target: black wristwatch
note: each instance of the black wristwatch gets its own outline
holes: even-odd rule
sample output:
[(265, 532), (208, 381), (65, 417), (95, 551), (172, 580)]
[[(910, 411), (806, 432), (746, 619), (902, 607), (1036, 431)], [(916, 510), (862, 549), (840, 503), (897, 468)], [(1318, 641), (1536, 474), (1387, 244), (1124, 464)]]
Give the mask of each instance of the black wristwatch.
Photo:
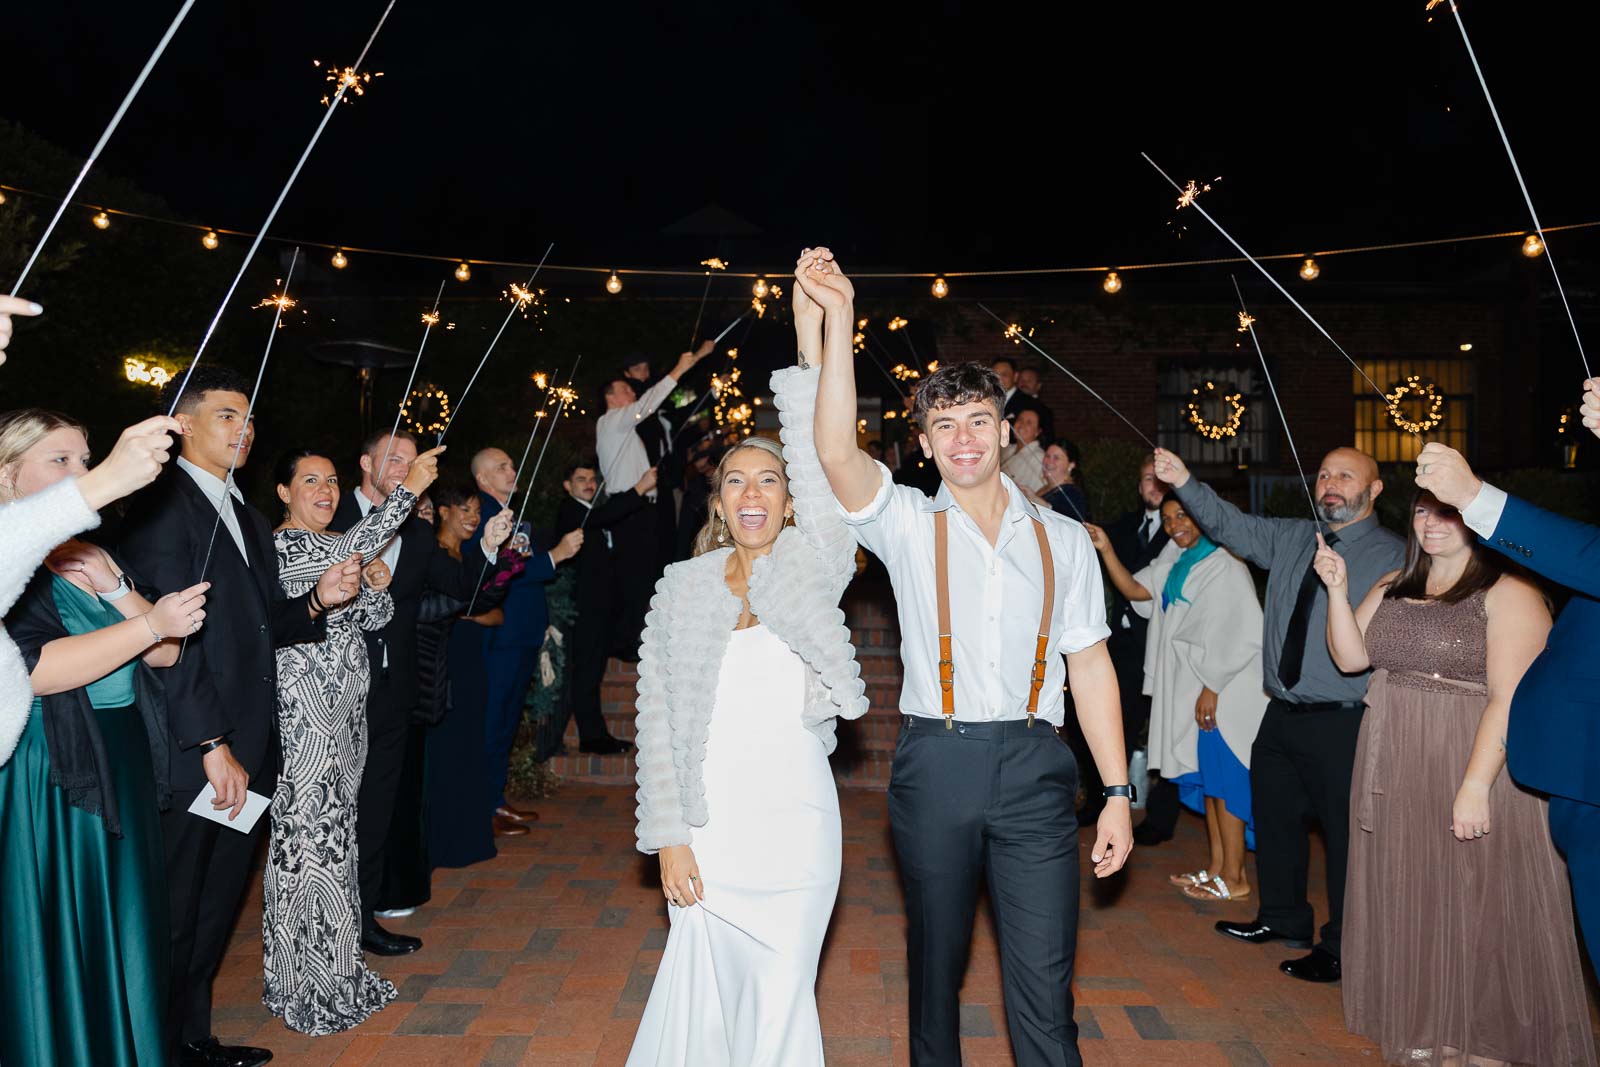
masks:
[(1125, 785), (1116, 785), (1104, 787), (1103, 797), (1107, 799), (1115, 797), (1126, 797), (1131, 803), (1136, 802), (1137, 796), (1136, 787), (1131, 784)]

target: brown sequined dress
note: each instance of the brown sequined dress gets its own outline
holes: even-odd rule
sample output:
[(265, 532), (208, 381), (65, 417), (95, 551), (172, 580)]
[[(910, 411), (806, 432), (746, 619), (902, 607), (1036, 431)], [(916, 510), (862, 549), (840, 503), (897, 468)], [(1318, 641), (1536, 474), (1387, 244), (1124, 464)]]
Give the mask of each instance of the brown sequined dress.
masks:
[(1501, 1060), (1517, 1065), (1594, 1065), (1595, 1061), (1565, 866), (1549, 839), (1545, 800), (1516, 786), (1503, 768), (1491, 790), (1491, 834), (1461, 843), (1450, 832), (1453, 802), (1462, 781), (1486, 701), (1487, 614), (1482, 593), (1456, 604), (1385, 599), (1369, 624), (1366, 641), (1374, 668), (1359, 740), (1353, 784), (1343, 960), (1343, 1000), (1347, 1028), (1378, 1043), (1388, 1063), (1439, 1064)]

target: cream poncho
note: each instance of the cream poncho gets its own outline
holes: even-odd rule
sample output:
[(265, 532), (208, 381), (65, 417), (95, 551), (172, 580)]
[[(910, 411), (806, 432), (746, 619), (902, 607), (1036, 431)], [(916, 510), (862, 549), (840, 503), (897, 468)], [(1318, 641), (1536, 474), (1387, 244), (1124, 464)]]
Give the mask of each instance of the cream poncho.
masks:
[[(709, 817), (701, 774), (721, 662), (741, 612), (740, 601), (728, 589), (724, 575), (730, 548), (717, 550), (668, 567), (657, 585), (642, 640), (637, 699), (637, 848), (646, 853), (691, 842), (690, 827), (705, 825)], [(788, 368), (772, 375), (796, 526), (783, 530), (769, 554), (755, 561), (747, 594), (752, 612), (808, 665), (802, 721), (833, 752), (836, 717), (859, 718), (869, 707), (839, 600), (854, 572), (856, 543), (841, 517), (815, 451), (812, 426), (819, 369)]]

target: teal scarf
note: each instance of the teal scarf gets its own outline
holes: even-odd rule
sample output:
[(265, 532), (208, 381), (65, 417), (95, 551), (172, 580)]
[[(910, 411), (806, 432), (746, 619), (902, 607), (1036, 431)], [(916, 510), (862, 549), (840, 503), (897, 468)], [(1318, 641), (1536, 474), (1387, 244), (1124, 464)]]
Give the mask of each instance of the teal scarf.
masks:
[(1162, 591), (1162, 611), (1166, 610), (1174, 603), (1181, 601), (1186, 603), (1190, 602), (1182, 593), (1185, 581), (1192, 568), (1213, 553), (1218, 546), (1202, 534), (1196, 542), (1183, 552), (1172, 568), (1167, 577)]

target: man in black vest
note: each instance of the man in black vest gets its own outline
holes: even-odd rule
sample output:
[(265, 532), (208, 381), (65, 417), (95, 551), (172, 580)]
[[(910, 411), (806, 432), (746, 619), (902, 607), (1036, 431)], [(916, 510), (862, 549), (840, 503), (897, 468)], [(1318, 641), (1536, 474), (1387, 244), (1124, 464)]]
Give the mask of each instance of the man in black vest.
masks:
[[(247, 462), (255, 431), (247, 416), (250, 381), (229, 368), (208, 364), (194, 369), (174, 415), (185, 428), (180, 458), (153, 487), (136, 497), (121, 530), (120, 553), (154, 589), (184, 588), (204, 578), (210, 581), (205, 628), (188, 638), (179, 663), (161, 673), (166, 687), (173, 798), (162, 818), (171, 913), (171, 1014), (178, 1064), (243, 1067), (269, 1062), (273, 1055), (266, 1049), (220, 1045), (211, 1029), (212, 985), (243, 898), (264, 819), (245, 835), (187, 811), (209, 784), (217, 793), (212, 806), (237, 818), (249, 790), (270, 797), (274, 792), (279, 756), (275, 646), (323, 640), (327, 625), (318, 604), (333, 608), (359, 592), (359, 556), (330, 567), (312, 592), (290, 600), (282, 591), (269, 522), (243, 500), (230, 475)], [(167, 407), (182, 377), (168, 387)]]
[[(386, 930), (374, 917), (383, 880), (387, 845), (392, 833), (414, 843), (411, 852), (419, 850), (422, 832), (419, 805), (408, 805), (408, 825), (394, 825), (397, 800), (402, 790), (420, 800), (422, 731), (410, 722), (419, 697), (416, 658), (417, 617), (424, 588), (433, 588), (459, 600), (468, 600), (494, 554), (509, 535), (514, 516), (509, 511), (485, 524), (484, 551), (464, 553), (459, 562), (438, 546), (432, 526), (413, 514), (378, 555), (393, 576), (387, 590), (393, 602), (392, 620), (379, 630), (365, 632), (370, 670), (367, 716), (368, 748), (357, 805), (357, 833), (364, 950), (379, 955), (399, 955), (421, 948), (420, 939)], [(366, 438), (359, 459), (360, 487), (341, 495), (331, 528), (340, 531), (351, 530), (403, 481), (417, 455), (416, 439), (409, 432), (378, 431)], [(402, 770), (410, 763), (414, 780), (403, 781)]]
[(551, 744), (558, 750), (569, 714), (577, 719), (581, 752), (588, 754), (620, 754), (629, 751), (631, 743), (611, 737), (604, 721), (600, 694), (621, 594), (614, 562), (610, 527), (649, 504), (646, 495), (656, 486), (656, 470), (652, 467), (634, 486), (607, 494), (604, 500), (595, 504), (598, 487), (598, 462), (591, 458), (572, 464), (562, 484), (566, 493), (557, 508), (556, 536), (581, 528), (587, 530), (583, 545), (569, 565), (577, 568), (577, 615), (568, 649), (572, 666), (570, 700), (551, 726)]

